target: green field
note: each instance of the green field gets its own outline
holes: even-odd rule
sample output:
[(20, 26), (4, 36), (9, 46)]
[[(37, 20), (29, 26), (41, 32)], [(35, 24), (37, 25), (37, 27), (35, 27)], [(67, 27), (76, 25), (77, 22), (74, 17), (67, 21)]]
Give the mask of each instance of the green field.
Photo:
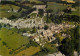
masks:
[(40, 51), (40, 46), (36, 47), (32, 46), (22, 51), (15, 56), (22, 56), (24, 54), (26, 56), (31, 56)]
[(61, 3), (52, 2), (48, 2), (48, 8), (46, 9), (52, 9), (54, 13), (58, 11), (59, 10), (63, 10), (68, 7), (66, 6), (68, 5), (59, 4)]
[(76, 11), (72, 11), (72, 13), (71, 14), (67, 13), (64, 15), (75, 15), (80, 16), (79, 12), (80, 14), (80, 7), (75, 7)]
[[(70, 5), (64, 5), (59, 3), (53, 2), (48, 2), (48, 8), (46, 9), (52, 9), (54, 14), (56, 12), (59, 10), (59, 11), (62, 10), (66, 9), (68, 6), (72, 6)], [(80, 16), (79, 14), (80, 12), (80, 7), (75, 7), (76, 11), (72, 11), (72, 13), (71, 14), (67, 13), (64, 14), (66, 15), (76, 15)]]
[(43, 3), (41, 1), (35, 0), (30, 0), (30, 2), (34, 2), (38, 4), (39, 3)]
[[(13, 11), (14, 10), (18, 11), (20, 7), (13, 5), (5, 4), (7, 5), (0, 5), (0, 18), (5, 17), (11, 17), (9, 16), (14, 15), (18, 17), (19, 15), (20, 17), (21, 12), (17, 13), (19, 12), (15, 12), (11, 11), (13, 7)], [(26, 9), (21, 9), (24, 10)], [(10, 11), (12, 12), (7, 12)]]
[[(25, 44), (27, 44), (29, 41), (27, 37), (24, 37), (20, 34), (16, 32), (18, 30), (14, 29), (11, 29), (9, 30), (5, 28), (1, 28), (0, 33), (0, 40), (1, 38), (0, 43), (0, 55), (7, 56), (12, 56), (9, 54), (10, 50), (11, 52), (13, 48), (14, 50), (17, 49)], [(2, 43), (5, 42), (7, 44)]]

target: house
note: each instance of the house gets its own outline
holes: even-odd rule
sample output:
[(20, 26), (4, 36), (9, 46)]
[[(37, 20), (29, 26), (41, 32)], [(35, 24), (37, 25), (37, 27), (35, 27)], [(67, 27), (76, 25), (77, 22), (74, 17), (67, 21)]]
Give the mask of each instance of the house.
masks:
[(39, 38), (36, 36), (30, 36), (31, 39), (33, 39), (33, 41), (39, 42)]

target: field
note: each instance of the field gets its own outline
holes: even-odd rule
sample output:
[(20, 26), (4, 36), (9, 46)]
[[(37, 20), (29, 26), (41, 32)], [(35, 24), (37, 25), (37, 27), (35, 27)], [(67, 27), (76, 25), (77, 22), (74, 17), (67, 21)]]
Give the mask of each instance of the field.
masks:
[(79, 12), (80, 14), (80, 7), (75, 7), (76, 11), (72, 11), (72, 13), (70, 14), (66, 13), (65, 15), (75, 15), (80, 16)]
[(15, 56), (20, 56), (24, 55), (27, 56), (31, 56), (36, 53), (40, 51), (40, 47), (39, 46), (37, 47), (32, 46), (22, 51)]
[[(70, 5), (64, 5), (59, 3), (53, 2), (48, 2), (48, 8), (46, 9), (52, 9), (54, 14), (55, 13), (58, 11), (66, 9), (68, 6), (72, 6)], [(76, 15), (80, 16), (79, 13), (80, 13), (79, 9), (80, 11), (80, 7), (75, 7), (76, 11), (72, 11), (72, 13), (71, 14), (67, 13), (64, 14), (66, 15)]]
[(14, 29), (11, 29), (9, 30), (5, 28), (2, 28), (0, 31), (0, 54), (4, 56), (10, 56), (9, 52), (13, 50), (17, 49), (25, 44), (27, 44), (29, 41), (27, 37), (20, 36), (22, 35), (16, 32), (18, 30)]
[(30, 0), (30, 2), (41, 3), (43, 2), (36, 0)]
[[(4, 17), (8, 17), (12, 15), (17, 15), (17, 17), (20, 16), (21, 12), (18, 13), (18, 12), (11, 11), (13, 7), (13, 10), (18, 11), (20, 7), (13, 5), (5, 4), (7, 5), (0, 5), (0, 18)], [(10, 11), (12, 12), (7, 12)], [(24, 9), (23, 8), (23, 10), (24, 10)]]
[(59, 4), (61, 3), (52, 2), (48, 2), (48, 8), (46, 9), (52, 9), (54, 14), (56, 12), (59, 10), (62, 10), (68, 7), (66, 6), (68, 5)]

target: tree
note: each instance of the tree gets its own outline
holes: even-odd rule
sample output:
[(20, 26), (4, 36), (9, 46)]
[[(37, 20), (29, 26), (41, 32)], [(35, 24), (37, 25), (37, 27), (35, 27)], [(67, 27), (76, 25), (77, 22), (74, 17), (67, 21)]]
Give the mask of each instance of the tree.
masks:
[(1, 41), (1, 37), (0, 39)]
[(18, 18), (14, 15), (13, 15), (8, 18), (8, 19), (12, 20)]
[(42, 48), (41, 46), (41, 51), (32, 56), (46, 56), (48, 54), (56, 53), (58, 51), (56, 46), (51, 44), (52, 43), (46, 43)]
[(73, 56), (73, 54), (75, 50), (79, 53), (80, 53), (79, 50), (80, 52), (80, 44), (79, 46), (80, 42), (80, 26), (79, 25), (75, 27), (76, 28), (71, 29), (69, 33), (67, 33), (71, 35), (71, 38), (66, 38), (61, 42), (62, 44), (59, 48), (60, 51), (67, 56)]
[(32, 32), (32, 33), (36, 33), (37, 31), (37, 30), (34, 26)]
[(58, 41), (57, 38), (55, 41), (54, 39), (51, 43), (51, 44), (55, 44), (59, 42)]
[(7, 43), (3, 41), (3, 43), (2, 41), (3, 45), (7, 45)]
[(71, 9), (66, 9), (62, 11), (66, 12), (64, 13), (72, 13)]
[(77, 2), (72, 5), (72, 7), (80, 6), (79, 2), (80, 4), (80, 1)]
[(0, 28), (2, 28), (2, 24), (0, 24)]
[(46, 21), (46, 23), (51, 23), (52, 22), (51, 19), (48, 18)]
[(50, 27), (46, 25), (44, 27), (45, 31), (46, 30)]
[(45, 12), (50, 13), (54, 12), (52, 11), (54, 10), (49, 9)]
[(39, 46), (38, 43), (35, 42), (31, 40), (30, 41), (26, 46), (28, 48), (31, 46), (35, 46), (35, 47)]
[(70, 38), (67, 38), (63, 40), (62, 43), (62, 44), (59, 48), (60, 51), (67, 56), (73, 56), (74, 48), (74, 44), (72, 43)]
[(80, 21), (80, 16), (74, 15), (66, 15), (65, 17), (66, 19), (64, 20), (76, 22), (79, 23)]
[(80, 26), (76, 26), (73, 30), (72, 28), (73, 31), (70, 33), (72, 33), (71, 37), (72, 35), (72, 40), (75, 46), (74, 45), (75, 50), (79, 53), (80, 49), (80, 44), (79, 46), (80, 42)]
[(20, 7), (18, 11), (19, 12), (23, 9)]
[(42, 17), (44, 12), (43, 9), (39, 9), (39, 11), (38, 15)]
[(55, 15), (57, 16), (55, 16), (51, 19), (52, 21), (53, 22), (57, 24), (58, 24), (62, 23), (63, 17), (61, 16)]

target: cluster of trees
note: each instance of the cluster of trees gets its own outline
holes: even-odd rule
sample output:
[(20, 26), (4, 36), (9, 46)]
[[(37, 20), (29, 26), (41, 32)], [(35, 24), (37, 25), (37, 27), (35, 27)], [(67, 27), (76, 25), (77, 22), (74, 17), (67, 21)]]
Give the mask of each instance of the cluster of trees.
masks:
[(74, 15), (67, 15), (63, 17), (65, 18), (65, 20), (69, 21), (80, 22), (80, 16)]
[(74, 44), (74, 48), (79, 54), (80, 52), (80, 25), (78, 26), (71, 31), (72, 41)]
[(0, 39), (1, 41), (1, 37)]
[(20, 7), (18, 11), (19, 12), (23, 9)]
[(72, 13), (71, 9), (66, 9), (62, 11), (66, 12), (64, 13)]
[(74, 49), (73, 45), (75, 44), (72, 43), (70, 38), (67, 38), (65, 39), (61, 42), (62, 44), (59, 48), (60, 51), (67, 56), (73, 56)]
[(49, 2), (60, 2), (60, 0), (40, 0), (38, 1)]
[(7, 45), (7, 43), (3, 41), (3, 43), (2, 41), (3, 45)]
[(32, 33), (36, 33), (37, 31), (36, 27), (33, 27), (32, 31), (30, 32)]
[(42, 17), (44, 13), (44, 10), (42, 9), (37, 10), (39, 11), (38, 14), (41, 18)]
[(28, 48), (31, 46), (35, 46), (35, 47), (39, 46), (39, 44), (31, 40), (30, 41), (26, 46)]
[(0, 23), (0, 29), (4, 27), (4, 28), (8, 28), (9, 29), (11, 25), (7, 24)]
[(0, 24), (0, 28), (2, 28), (2, 24)]
[(56, 46), (50, 43), (47, 43), (47, 45), (46, 43), (44, 47), (41, 47), (41, 51), (40, 51), (32, 56), (44, 56), (48, 54), (56, 53), (58, 51)]
[(44, 28), (46, 30), (50, 27), (47, 25), (45, 25)]
[(25, 17), (26, 16), (35, 10), (37, 9), (35, 8), (31, 8), (26, 11), (24, 11), (22, 12), (20, 17)]
[(76, 27), (73, 29), (72, 28), (69, 34), (71, 35), (71, 38), (69, 38), (69, 37), (64, 39), (61, 43), (62, 44), (59, 48), (60, 51), (67, 56), (74, 56), (73, 52), (74, 54), (74, 51), (77, 51), (79, 55), (80, 51), (79, 53), (80, 49), (80, 44), (79, 46), (80, 42), (79, 43), (80, 39), (80, 26), (78, 26)]
[(4, 1), (1, 0), (1, 5), (2, 4), (15, 4), (15, 2), (8, 1), (6, 0), (2, 0)]
[(49, 9), (45, 12), (47, 12), (47, 14), (45, 18), (43, 19), (47, 22), (45, 23), (51, 23), (52, 22), (58, 24), (62, 23), (63, 17), (63, 15), (59, 15), (61, 16), (57, 15), (58, 12), (57, 11), (55, 16), (52, 12), (54, 11), (50, 9)]
[(55, 41), (54, 39), (51, 43), (51, 44), (55, 44), (59, 42), (58, 41), (57, 38)]
[(1, 1), (1, 4), (9, 4), (17, 6), (25, 9), (29, 9), (31, 7), (27, 6), (20, 4), (15, 3), (17, 2), (7, 1)]
[(21, 32), (22, 33), (26, 33), (27, 31), (31, 31), (31, 29), (29, 28), (24, 28), (20, 29), (17, 29), (19, 33)]
[(61, 16), (51, 14), (51, 15), (46, 17), (46, 23), (49, 23), (54, 22), (52, 23), (58, 24), (62, 23), (63, 18), (62, 14)]
[(13, 20), (17, 18), (17, 16), (13, 15), (7, 18), (10, 20)]
[(79, 2), (80, 4), (80, 1), (77, 2), (72, 5), (72, 7), (80, 6)]
[[(24, 3), (25, 5), (25, 3), (32, 4), (38, 4), (34, 1), (26, 0), (3, 0), (0, 2), (6, 2), (7, 1), (14, 2), (18, 2), (22, 4)], [(37, 3), (40, 4), (45, 4), (43, 3)], [(37, 1), (38, 0), (36, 0), (36, 1)]]

